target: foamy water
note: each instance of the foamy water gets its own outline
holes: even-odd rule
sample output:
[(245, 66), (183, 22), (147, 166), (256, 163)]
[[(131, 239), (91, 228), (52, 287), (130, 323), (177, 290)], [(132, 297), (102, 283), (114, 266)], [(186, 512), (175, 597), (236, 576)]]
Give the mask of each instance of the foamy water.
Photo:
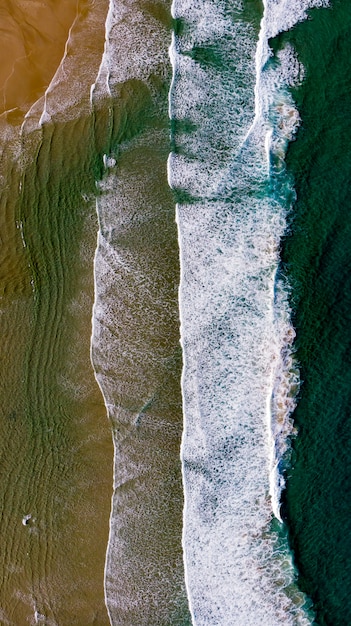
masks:
[[(287, 624), (312, 624), (313, 616), (308, 599), (297, 589), (293, 563), (280, 517), (279, 502), (283, 481), (280, 465), (287, 458), (293, 427), (290, 417), (299, 380), (292, 349), (295, 330), (291, 326), (286, 284), (277, 277), (280, 240), (284, 232), (294, 190), (284, 174), (284, 153), (298, 126), (299, 117), (287, 87), (303, 79), (303, 69), (290, 46), (281, 51), (273, 67), (268, 39), (306, 17), (306, 9), (327, 4), (320, 2), (265, 2), (258, 41), (254, 29), (240, 18), (240, 4), (234, 2), (237, 20), (230, 19), (224, 2), (192, 4), (179, 0), (172, 4), (173, 17), (184, 20), (182, 34), (174, 37), (170, 53), (174, 73), (169, 108), (175, 130), (173, 139), (175, 148), (169, 159), (169, 183), (182, 194), (187, 194), (191, 201), (178, 202), (177, 215), (181, 264), (180, 307), (184, 365), (182, 381), (184, 418), (184, 432), (181, 452), (185, 495), (183, 543), (187, 586), (194, 625), (264, 624), (268, 626)], [(203, 54), (193, 52), (211, 47), (221, 64)]]
[(115, 450), (114, 465), (114, 482), (105, 572), (105, 595), (111, 623), (127, 625), (169, 624), (183, 626), (189, 622), (181, 543), (183, 498), (179, 454), (182, 423), (179, 356), (179, 327), (177, 293), (179, 273), (174, 201), (168, 185), (166, 164), (169, 147), (167, 87), (171, 79), (168, 51), (170, 32), (165, 10), (142, 7), (137, 3), (111, 1), (106, 25), (106, 43), (99, 73), (91, 92), (91, 100), (96, 112), (109, 105), (101, 161), (103, 166), (102, 177), (97, 183), (98, 190), (97, 209), (100, 229), (95, 260), (95, 302), (93, 316), (92, 359), (112, 426)]

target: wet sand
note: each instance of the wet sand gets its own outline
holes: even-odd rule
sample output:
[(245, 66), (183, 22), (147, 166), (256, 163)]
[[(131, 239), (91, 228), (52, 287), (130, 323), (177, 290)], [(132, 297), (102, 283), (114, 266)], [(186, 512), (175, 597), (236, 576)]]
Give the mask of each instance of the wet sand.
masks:
[(63, 56), (70, 29), (74, 22), (88, 6), (88, 2), (77, 2), (77, 0), (62, 0), (58, 2), (51, 0), (43, 2), (39, 0), (23, 1), (9, 0), (0, 9), (0, 50), (2, 62), (0, 69), (0, 113), (15, 108), (25, 109), (45, 91)]
[[(90, 13), (83, 13), (89, 3), (79, 3), (79, 19), (73, 28), (64, 75), (48, 97), (45, 106), (52, 114), (52, 123), (41, 127), (38, 123), (43, 109), (42, 95), (53, 77), (64, 51), (69, 29), (77, 14), (75, 2), (18, 3), (6, 3), (1, 12), (0, 54), (6, 60), (1, 69), (3, 109), (18, 107), (23, 112), (8, 125), (4, 115), (1, 123), (0, 214), (1, 250), (0, 298), (1, 366), (0, 450), (1, 462), (0, 499), (1, 506), (0, 599), (0, 623), (6, 625), (44, 623), (48, 625), (93, 624), (104, 626), (109, 623), (104, 600), (103, 580), (112, 487), (112, 440), (105, 408), (90, 362), (91, 314), (94, 294), (93, 263), (96, 239), (93, 120), (89, 112), (90, 86), (97, 74), (104, 43), (104, 20), (107, 10), (107, 2), (96, 3)], [(38, 98), (37, 104), (20, 132), (23, 115)]]

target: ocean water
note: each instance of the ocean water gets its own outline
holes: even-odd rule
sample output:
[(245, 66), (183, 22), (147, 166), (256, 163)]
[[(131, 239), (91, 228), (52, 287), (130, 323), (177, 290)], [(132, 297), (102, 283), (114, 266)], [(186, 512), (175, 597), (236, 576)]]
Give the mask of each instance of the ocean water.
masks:
[(300, 364), (302, 383), (294, 419), (300, 434), (294, 442), (293, 471), (289, 472), (284, 507), (292, 545), (299, 570), (299, 585), (313, 599), (318, 625), (349, 625), (351, 618), (351, 607), (348, 590), (350, 586), (350, 424), (350, 360), (349, 356), (350, 336), (350, 222), (348, 182), (350, 175), (350, 55), (349, 36), (351, 24), (350, 8), (347, 2), (335, 0), (327, 10), (312, 12), (309, 19), (275, 42), (278, 49), (287, 40), (294, 46), (306, 72), (304, 82), (293, 93), (302, 121), (296, 138), (287, 153), (287, 168), (294, 178), (297, 197), (292, 215), (289, 233), (284, 242), (282, 271), (288, 276), (292, 289), (293, 322), (296, 329), (296, 355)]
[(30, 6), (10, 1), (1, 9), (0, 130), (0, 256), (1, 395), (0, 416), (1, 483), (0, 624), (166, 626), (347, 625), (351, 622), (349, 546), (349, 252), (349, 40), (351, 15), (346, 0), (145, 0), (31, 1)]
[(178, 196), (177, 215), (181, 265), (180, 304), (184, 368), (182, 377), (184, 426), (181, 454), (185, 495), (183, 544), (188, 592), (193, 624), (312, 623), (314, 615), (309, 598), (300, 592), (284, 526), (280, 526), (280, 497), (284, 482), (284, 466), (289, 463), (289, 440), (294, 433), (291, 416), (299, 383), (299, 374), (292, 347), (295, 332), (290, 319), (289, 284), (278, 272), (280, 243), (287, 226), (287, 218), (294, 201), (293, 179), (285, 169), (284, 156), (289, 142), (293, 139), (301, 119), (289, 89), (304, 80), (304, 68), (290, 43), (281, 46), (274, 58), (268, 41), (307, 17), (306, 9), (323, 3), (263, 3), (263, 15), (249, 3), (193, 3), (177, 0), (171, 5), (176, 27), (170, 53), (173, 66), (173, 82), (170, 94), (170, 112), (173, 128), (173, 149), (169, 161), (169, 179)]

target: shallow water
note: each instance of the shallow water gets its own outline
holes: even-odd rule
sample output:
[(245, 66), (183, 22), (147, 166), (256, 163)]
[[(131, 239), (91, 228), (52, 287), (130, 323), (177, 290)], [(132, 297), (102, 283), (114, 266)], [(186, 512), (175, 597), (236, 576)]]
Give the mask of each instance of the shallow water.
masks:
[[(103, 20), (99, 26), (90, 30), (89, 50), (73, 45), (66, 68), (66, 84), (62, 81), (53, 98), (64, 103), (61, 119), (43, 127), (38, 124), (43, 108), (43, 100), (37, 101), (22, 127), (23, 115), (2, 118), (1, 202), (3, 209), (1, 218), (2, 262), (0, 317), (2, 341), (1, 420), (1, 492), (2, 512), (1, 535), (1, 624), (44, 623), (48, 624), (85, 623), (108, 624), (108, 618), (104, 600), (103, 576), (112, 480), (112, 447), (105, 409), (90, 363), (91, 312), (93, 301), (93, 259), (96, 237), (93, 117), (88, 115), (91, 83), (98, 70), (104, 39)], [(23, 79), (21, 72), (29, 70), (16, 65), (16, 82), (12, 83), (15, 102), (8, 82), (5, 106), (29, 107), (48, 85), (33, 85), (22, 93), (17, 87)], [(77, 43), (80, 29), (90, 27), (96, 18), (103, 18), (103, 7), (95, 6), (96, 12), (78, 24), (72, 40)], [(55, 6), (55, 11), (64, 9), (66, 29), (57, 35), (63, 48), (72, 17), (68, 3)], [(92, 62), (84, 77), (79, 72), (79, 60), (82, 56)], [(48, 83), (55, 72), (57, 61), (53, 58), (46, 78)], [(42, 43), (39, 18), (35, 23), (39, 50)], [(77, 100), (76, 88), (81, 80), (86, 86)], [(67, 113), (74, 103), (77, 113), (70, 117)], [(17, 4), (11, 18), (17, 19), (20, 8)], [(43, 15), (43, 29), (51, 25)], [(27, 63), (35, 62), (31, 53)]]
[(179, 262), (176, 225), (174, 219), (174, 199), (167, 183), (167, 162), (169, 146), (168, 91), (171, 75), (168, 53), (171, 20), (166, 7), (137, 2), (132, 5), (112, 4), (107, 25), (107, 44), (93, 95), (93, 101), (98, 115), (105, 100), (110, 103), (110, 124), (105, 125), (104, 161), (105, 170), (98, 186), (97, 210), (100, 224), (97, 253), (95, 259), (96, 297), (94, 310), (93, 361), (112, 424), (115, 448), (114, 487), (110, 534), (106, 565), (106, 600), (112, 624), (188, 624), (190, 619), (185, 589), (181, 541), (183, 498), (179, 452), (183, 419), (180, 384), (181, 362), (178, 304)]

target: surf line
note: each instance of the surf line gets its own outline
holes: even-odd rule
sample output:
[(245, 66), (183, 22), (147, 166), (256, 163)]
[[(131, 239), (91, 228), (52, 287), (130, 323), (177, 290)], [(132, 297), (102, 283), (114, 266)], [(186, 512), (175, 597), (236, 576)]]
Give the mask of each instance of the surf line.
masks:
[[(290, 321), (291, 316), (286, 296), (286, 285), (278, 282), (278, 272), (279, 254), (276, 250), (276, 263), (271, 280), (271, 323), (274, 330), (274, 346), (265, 411), (268, 429), (269, 463), (269, 489), (272, 511), (277, 520), (282, 523), (280, 508), (281, 504), (281, 494), (285, 483), (280, 467), (283, 455), (287, 452), (289, 436), (293, 435), (293, 426), (290, 416), (295, 406), (291, 392), (295, 383), (296, 391), (299, 384), (299, 372), (295, 368), (295, 377), (289, 370), (293, 358), (290, 344), (283, 341), (296, 336)], [(278, 146), (273, 144), (276, 137), (277, 118), (274, 123), (269, 119), (271, 110), (274, 105), (276, 85), (272, 73), (264, 69), (272, 55), (268, 42), (270, 20), (274, 21), (272, 13), (274, 9), (269, 1), (263, 1), (264, 9), (256, 52), (255, 116), (252, 124), (243, 143), (247, 142), (250, 136), (255, 133), (257, 127), (261, 127), (260, 135), (262, 139), (266, 162), (268, 179), (274, 178), (274, 169), (272, 165)], [(291, 129), (290, 137), (280, 137), (280, 167), (282, 167), (285, 154), (284, 148), (291, 138), (299, 123), (299, 115), (292, 105), (288, 112), (295, 123)], [(284, 130), (284, 108), (280, 107), (280, 128)], [(275, 291), (280, 292), (279, 304), (275, 296)], [(282, 321), (286, 332), (281, 332)]]
[[(282, 0), (278, 5), (272, 0), (263, 0), (263, 11), (256, 53), (255, 114), (253, 122), (242, 142), (241, 150), (260, 127), (266, 158), (267, 172), (274, 198), (275, 180), (278, 174), (283, 173), (284, 181), (279, 183), (279, 204), (286, 197), (286, 204), (281, 207), (286, 215), (291, 209), (291, 197), (294, 197), (293, 183), (289, 180), (285, 170), (285, 157), (288, 144), (293, 138), (300, 123), (300, 117), (288, 88), (297, 85), (304, 79), (304, 69), (298, 60), (292, 47), (288, 44), (276, 54), (279, 64), (278, 69), (269, 68), (269, 60), (273, 55), (268, 40), (289, 29), (297, 23), (307, 19), (307, 9), (329, 7), (329, 0)], [(296, 333), (291, 322), (291, 311), (288, 301), (289, 285), (278, 276), (279, 253), (277, 253), (277, 265), (273, 274), (271, 299), (272, 303), (272, 321), (276, 331), (275, 361), (272, 365), (270, 376), (270, 389), (266, 402), (266, 417), (269, 434), (269, 492), (273, 514), (282, 524), (281, 509), (281, 494), (285, 484), (282, 465), (289, 461), (290, 438), (297, 434), (291, 417), (296, 405), (296, 398), (300, 383), (298, 366), (294, 356), (294, 341)]]
[[(300, 122), (289, 88), (303, 78), (303, 70), (291, 45), (279, 50), (271, 63), (270, 38), (292, 27), (317, 2), (279, 1), (266, 0), (259, 33), (238, 18), (234, 25), (218, 17), (222, 5), (216, 3), (215, 22), (213, 4), (191, 9), (181, 0), (173, 0), (172, 18), (187, 21), (189, 28), (174, 33), (169, 53), (173, 71), (169, 100), (169, 116), (174, 125), (174, 150), (167, 161), (169, 186), (182, 192), (176, 207), (180, 262), (179, 310), (183, 356), (182, 388), (184, 425), (181, 453), (184, 494), (183, 523), (183, 549), (186, 587), (193, 624), (204, 626), (213, 622), (228, 626), (239, 620), (243, 626), (252, 623), (309, 625), (312, 619), (309, 602), (296, 586), (296, 574), (284, 530), (280, 528), (280, 497), (283, 486), (282, 465), (289, 451), (289, 436), (294, 433), (291, 417), (299, 381), (293, 353), (294, 330), (291, 324), (287, 285), (279, 277), (279, 246), (286, 229), (286, 216), (291, 207), (294, 189), (285, 168), (285, 152)], [(229, 48), (237, 63), (225, 75), (193, 61), (190, 49), (203, 44), (219, 46), (223, 58), (228, 58), (228, 32), (239, 45)], [(251, 53), (250, 66), (244, 60), (245, 75), (237, 73), (243, 50)], [(249, 85), (236, 101), (230, 99), (238, 84), (245, 84)], [(216, 161), (220, 141), (229, 149)], [(227, 117), (228, 105), (233, 115)]]
[[(100, 300), (101, 264), (101, 250), (104, 244), (102, 217), (97, 196), (95, 201), (95, 205), (98, 227), (93, 266), (94, 290), (94, 301), (92, 311), (90, 349), (90, 359), (95, 379), (100, 390), (105, 406), (107, 419), (109, 419), (111, 408), (105, 387), (102, 373), (98, 371), (97, 365), (99, 358), (97, 354), (99, 350), (100, 323), (99, 318), (102, 313)], [(110, 140), (111, 135), (112, 113), (111, 100), (109, 58), (111, 45), (110, 36), (113, 25), (114, 0), (109, 0), (107, 13), (105, 21), (105, 35), (104, 48), (100, 64), (95, 81), (91, 84), (89, 101), (91, 114), (95, 117), (97, 108), (100, 100), (108, 101), (108, 122), (107, 135)], [(104, 599), (108, 619), (111, 625), (113, 621), (107, 587), (109, 556), (111, 547), (114, 503), (114, 490), (116, 483), (116, 444), (115, 437), (112, 437), (113, 447), (113, 466), (112, 489), (109, 522), (109, 534), (106, 548), (103, 579)], [(111, 163), (110, 156), (103, 154), (103, 164), (106, 171)], [(96, 187), (99, 191), (100, 182), (96, 181)]]

